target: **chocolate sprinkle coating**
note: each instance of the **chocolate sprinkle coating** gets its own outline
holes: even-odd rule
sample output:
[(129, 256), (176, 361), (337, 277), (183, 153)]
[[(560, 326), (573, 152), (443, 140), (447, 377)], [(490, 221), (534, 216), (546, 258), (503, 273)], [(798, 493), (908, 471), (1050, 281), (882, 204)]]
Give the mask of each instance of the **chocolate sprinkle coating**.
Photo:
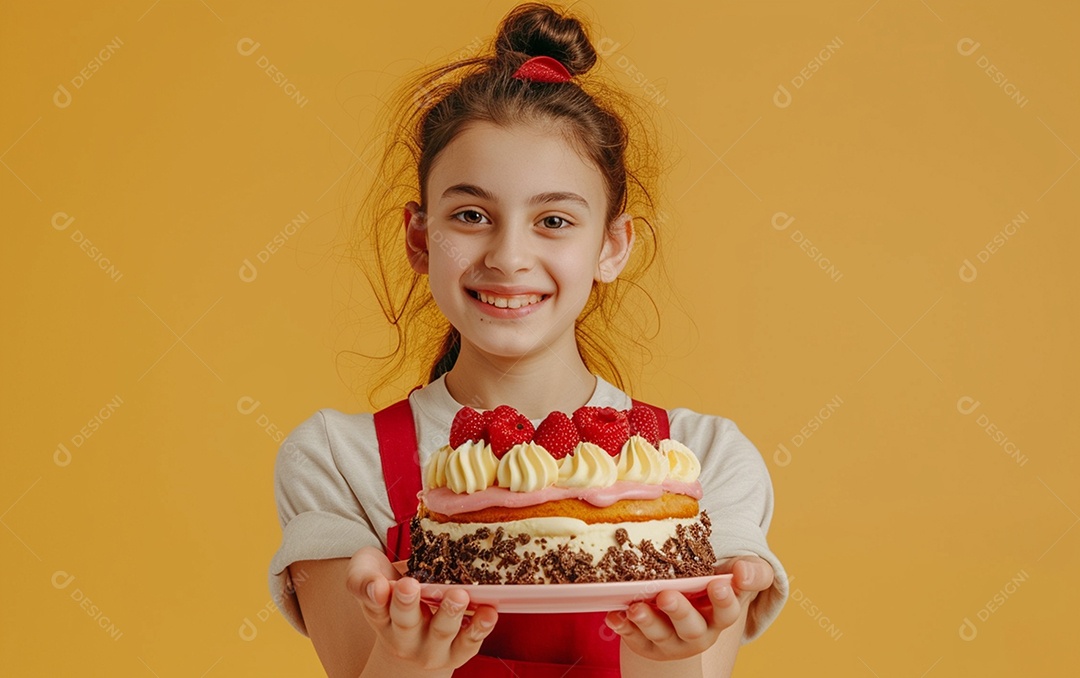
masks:
[[(589, 583), (653, 580), (713, 575), (717, 559), (710, 543), (711, 522), (705, 510), (701, 510), (699, 522), (687, 526), (676, 525), (676, 534), (659, 546), (650, 540), (632, 543), (625, 528), (618, 528), (614, 535), (617, 545), (609, 547), (598, 563), (590, 552), (575, 550), (565, 543), (554, 547), (525, 533), (508, 535), (503, 526), (483, 526), (458, 540), (426, 531), (420, 525), (419, 516), (411, 521), (411, 554), (408, 560), (408, 575), (426, 583), (461, 584), (510, 584)], [(543, 553), (538, 556), (531, 552), (518, 553), (518, 549), (534, 542), (542, 544)]]

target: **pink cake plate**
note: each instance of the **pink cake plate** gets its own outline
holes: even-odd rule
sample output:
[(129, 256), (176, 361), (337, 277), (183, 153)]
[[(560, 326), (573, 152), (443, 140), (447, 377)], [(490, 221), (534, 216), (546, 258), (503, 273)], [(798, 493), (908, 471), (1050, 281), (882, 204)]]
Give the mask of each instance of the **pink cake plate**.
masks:
[[(458, 587), (470, 595), (469, 611), (480, 605), (490, 605), (501, 613), (556, 613), (608, 611), (625, 610), (634, 602), (644, 602), (654, 605), (656, 596), (663, 590), (673, 590), (683, 593), (690, 601), (705, 596), (707, 584), (715, 580), (731, 580), (731, 573), (699, 577), (622, 582), (526, 585), (441, 584), (421, 583), (421, 601), (436, 607), (447, 591)], [(407, 561), (398, 561), (392, 564), (403, 576), (407, 570)]]

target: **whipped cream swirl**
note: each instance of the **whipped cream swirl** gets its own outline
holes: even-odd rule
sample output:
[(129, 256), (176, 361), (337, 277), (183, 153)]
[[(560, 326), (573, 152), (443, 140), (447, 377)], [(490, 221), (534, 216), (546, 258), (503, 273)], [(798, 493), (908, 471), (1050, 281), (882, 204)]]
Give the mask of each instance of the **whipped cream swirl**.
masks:
[(533, 442), (514, 445), (499, 461), (496, 474), (498, 485), (514, 492), (530, 492), (540, 490), (555, 483), (559, 475), (558, 465), (555, 460), (545, 448)]
[(678, 441), (671, 439), (664, 439), (659, 442), (659, 450), (667, 459), (669, 464), (668, 477), (673, 480), (684, 482), (692, 482), (698, 479), (701, 471), (700, 461), (690, 449)]
[(458, 494), (468, 494), (484, 490), (494, 483), (499, 462), (494, 455), (489, 444), (482, 442), (467, 441), (448, 454), (445, 463), (445, 475), (446, 487)]
[(669, 466), (668, 460), (644, 437), (637, 435), (631, 435), (619, 453), (616, 466), (618, 479), (651, 484), (661, 484), (667, 475)]
[(571, 453), (560, 461), (556, 486), (565, 488), (578, 487), (605, 487), (611, 485), (617, 480), (618, 474), (614, 459), (602, 448), (592, 443), (583, 441), (579, 443)]

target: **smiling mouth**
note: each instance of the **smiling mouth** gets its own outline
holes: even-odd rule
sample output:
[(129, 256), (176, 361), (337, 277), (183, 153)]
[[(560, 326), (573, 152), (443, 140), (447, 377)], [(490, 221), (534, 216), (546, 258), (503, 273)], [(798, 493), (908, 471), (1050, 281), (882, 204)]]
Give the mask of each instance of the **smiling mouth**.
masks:
[(466, 289), (467, 293), (472, 297), (482, 302), (498, 308), (504, 308), (515, 309), (529, 306), (547, 299), (551, 295), (543, 294), (509, 295), (497, 295), (481, 291)]

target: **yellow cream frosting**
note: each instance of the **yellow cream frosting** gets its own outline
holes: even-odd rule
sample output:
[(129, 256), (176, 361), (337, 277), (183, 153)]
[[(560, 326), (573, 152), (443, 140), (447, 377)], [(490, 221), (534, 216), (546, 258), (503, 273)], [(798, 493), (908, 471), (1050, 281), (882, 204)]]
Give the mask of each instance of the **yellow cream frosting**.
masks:
[(452, 491), (459, 494), (477, 492), (485, 489), (494, 483), (499, 462), (494, 455), (489, 444), (482, 442), (467, 441), (447, 455), (445, 466), (445, 474), (446, 486)]
[(559, 471), (556, 461), (541, 445), (531, 442), (514, 445), (498, 462), (497, 477), (499, 486), (518, 492), (526, 492), (539, 490), (552, 484), (558, 479)]
[(668, 477), (675, 481), (690, 482), (697, 480), (700, 474), (701, 468), (699, 458), (687, 447), (674, 439), (664, 439), (659, 442), (659, 452), (666, 457), (669, 464)]
[(650, 442), (640, 435), (631, 435), (619, 453), (616, 465), (618, 479), (646, 483), (658, 484), (663, 482), (668, 472), (669, 462)]
[(442, 447), (430, 458), (428, 463), (425, 468), (424, 482), (425, 487), (432, 488), (444, 487), (447, 483), (446, 478), (446, 462), (453, 449), (447, 444)]
[(602, 448), (592, 443), (584, 441), (578, 444), (573, 451), (559, 462), (558, 479), (555, 484), (560, 487), (605, 487), (613, 484), (618, 476), (615, 460)]

